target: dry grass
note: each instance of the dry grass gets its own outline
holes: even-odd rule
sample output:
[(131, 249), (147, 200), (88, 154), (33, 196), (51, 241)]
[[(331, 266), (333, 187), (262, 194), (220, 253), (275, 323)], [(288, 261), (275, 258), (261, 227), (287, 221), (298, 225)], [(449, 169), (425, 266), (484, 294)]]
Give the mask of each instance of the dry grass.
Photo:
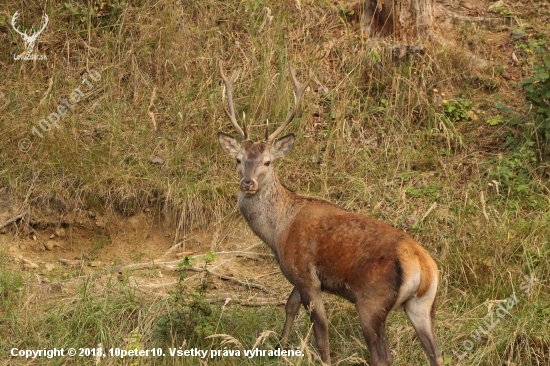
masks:
[[(46, 210), (70, 226), (74, 211), (114, 217), (130, 217), (152, 207), (176, 233), (175, 242), (197, 229), (212, 230), (241, 221), (235, 206), (237, 190), (234, 167), (218, 148), (214, 133), (220, 130), (233, 133), (222, 109), (222, 89), (217, 71), (220, 60), (227, 71), (244, 68), (234, 94), (238, 116), (245, 114), (251, 136), (262, 137), (266, 118), (274, 129), (293, 103), (287, 65), (293, 65), (301, 81), (313, 76), (299, 115), (289, 129), (299, 136), (294, 153), (277, 167), (282, 182), (301, 193), (322, 196), (351, 210), (377, 217), (411, 233), (432, 253), (440, 267), (442, 277), (437, 317), (437, 338), (446, 359), (452, 365), (542, 365), (548, 363), (548, 283), (550, 243), (548, 163), (519, 152), (527, 119), (490, 127), (485, 121), (499, 113), (493, 102), (511, 105), (519, 116), (529, 110), (520, 92), (511, 84), (527, 75), (536, 56), (521, 49), (521, 65), (511, 63), (508, 52), (519, 47), (510, 40), (493, 52), (494, 64), (483, 70), (459, 47), (452, 49), (425, 43), (426, 53), (395, 63), (389, 50), (393, 41), (374, 43), (364, 38), (354, 20), (345, 16), (346, 3), (302, 1), (131, 1), (119, 8), (116, 1), (107, 1), (99, 15), (88, 10), (101, 2), (47, 2), (45, 6), (9, 1), (0, 17), (0, 60), (3, 82), (0, 86), (0, 193), (11, 208), (26, 200), (35, 211)], [(44, 303), (20, 309), (17, 305), (27, 297), (32, 276), (10, 265), (6, 256), (0, 268), (0, 326), (10, 335), (0, 342), (0, 352), (7, 355), (12, 347), (25, 348), (61, 347), (73, 338), (79, 346), (130, 347), (134, 341), (144, 348), (156, 345), (179, 347), (183, 339), (159, 340), (153, 334), (159, 317), (178, 308), (168, 298), (152, 299), (118, 283), (104, 283), (47, 298)], [(246, 348), (260, 341), (275, 346), (277, 337), (261, 333), (268, 330), (280, 331), (284, 312), (278, 307), (249, 308), (230, 306), (195, 320), (203, 328), (186, 336), (186, 347), (218, 347), (213, 334), (227, 334)], [(330, 297), (331, 347), (336, 362), (360, 365), (368, 356), (352, 306)], [(475, 341), (469, 356), (460, 360), (454, 353), (462, 354), (494, 303), (518, 292), (526, 274), (540, 280), (489, 334)], [(9, 24), (11, 16), (19, 8), (26, 28), (39, 19), (44, 8), (51, 22), (37, 43), (37, 52), (48, 55), (48, 61), (13, 61), (13, 55), (22, 52), (22, 41)], [(398, 365), (426, 363), (413, 330), (401, 314), (390, 317), (388, 332)], [(87, 95), (41, 139), (30, 132), (80, 85)], [(489, 32), (471, 28), (456, 28), (458, 45), (480, 53)], [(452, 120), (442, 100), (472, 102), (461, 112), (475, 114)], [(308, 344), (310, 324), (301, 312), (293, 344)], [(500, 166), (513, 170), (516, 175), (499, 189), (489, 186)], [(540, 40), (550, 38), (542, 20), (526, 13)], [(81, 77), (96, 69), (102, 77), (86, 90)], [(151, 364), (181, 364), (191, 360), (167, 357), (145, 361)], [(22, 154), (17, 141), (26, 137), (32, 141), (31, 151)], [(239, 360), (251, 364), (279, 364), (280, 359)], [(309, 349), (301, 364), (316, 362), (315, 350)], [(234, 359), (212, 359), (209, 364), (234, 364)], [(521, 194), (516, 188), (525, 183), (529, 189)], [(72, 360), (69, 365), (93, 361)], [(119, 364), (113, 358), (104, 364)]]

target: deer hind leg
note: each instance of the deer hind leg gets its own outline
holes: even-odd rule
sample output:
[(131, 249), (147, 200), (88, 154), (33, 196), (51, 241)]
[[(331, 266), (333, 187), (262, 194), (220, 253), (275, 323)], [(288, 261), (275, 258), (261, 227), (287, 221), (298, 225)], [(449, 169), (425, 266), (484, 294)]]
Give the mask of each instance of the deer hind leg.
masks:
[(415, 330), (420, 340), (423, 349), (429, 360), (430, 366), (443, 366), (443, 359), (436, 345), (434, 333), (435, 305), (435, 291), (429, 291), (423, 296), (410, 298), (405, 304), (405, 311)]
[(312, 286), (307, 288), (301, 288), (299, 294), (303, 305), (310, 315), (310, 319), (312, 323), (317, 347), (323, 364), (330, 365), (330, 354), (328, 330), (328, 323), (321, 293), (320, 282), (316, 286)]
[(292, 327), (296, 316), (299, 310), (301, 303), (301, 299), (300, 295), (299, 290), (295, 287), (292, 291), (287, 301), (285, 309), (286, 309), (286, 317), (283, 330), (281, 343), (280, 345), (283, 349), (287, 348)]
[(393, 357), (386, 341), (386, 321), (388, 313), (385, 309), (382, 309), (375, 304), (372, 306), (365, 302), (356, 302), (356, 307), (359, 317), (362, 331), (370, 352), (371, 359), (369, 365), (374, 366), (384, 366), (391, 365), (393, 361)]

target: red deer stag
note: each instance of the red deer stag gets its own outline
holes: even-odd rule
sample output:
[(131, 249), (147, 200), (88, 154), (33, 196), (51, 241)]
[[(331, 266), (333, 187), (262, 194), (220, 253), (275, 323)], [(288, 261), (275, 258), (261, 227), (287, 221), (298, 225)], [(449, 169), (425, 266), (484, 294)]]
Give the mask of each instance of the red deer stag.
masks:
[(237, 124), (232, 98), (232, 88), (239, 75), (239, 70), (228, 80), (220, 63), (220, 72), (225, 84), (228, 108), (224, 104), (224, 109), (242, 141), (222, 132), (218, 132), (218, 140), (223, 150), (236, 160), (240, 177), (238, 207), (253, 232), (271, 248), (283, 274), (294, 287), (286, 304), (286, 316), (282, 336), (281, 347), (287, 347), (292, 325), (301, 303), (309, 312), (318, 350), (323, 363), (330, 364), (330, 356), (327, 319), (321, 293), (323, 291), (337, 295), (354, 303), (359, 316), (362, 332), (369, 348), (372, 366), (391, 365), (393, 358), (387, 344), (385, 328), (387, 316), (391, 310), (404, 309), (416, 331), (431, 366), (443, 366), (443, 360), (434, 338), (435, 297), (438, 285), (438, 266), (424, 248), (406, 233), (378, 220), (348, 211), (323, 199), (297, 195), (279, 183), (272, 162), (291, 153), (296, 137), (292, 134), (276, 139), (292, 120), (296, 113), (305, 87), (298, 82), (291, 67), (290, 72), (294, 86), (295, 103), (285, 122), (269, 136), (266, 125), (266, 141), (257, 142), (249, 141), (246, 131)]

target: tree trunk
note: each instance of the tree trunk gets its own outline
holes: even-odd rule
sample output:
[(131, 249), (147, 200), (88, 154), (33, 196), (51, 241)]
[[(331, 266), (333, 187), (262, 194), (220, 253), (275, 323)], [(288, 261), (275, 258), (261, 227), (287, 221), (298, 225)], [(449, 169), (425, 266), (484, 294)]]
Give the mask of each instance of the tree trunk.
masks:
[(406, 38), (415, 37), (420, 38), (429, 34), (432, 26), (434, 14), (434, 0), (366, 0), (364, 16), (364, 27), (367, 33), (370, 37), (387, 36), (393, 36), (399, 38), (405, 37)]

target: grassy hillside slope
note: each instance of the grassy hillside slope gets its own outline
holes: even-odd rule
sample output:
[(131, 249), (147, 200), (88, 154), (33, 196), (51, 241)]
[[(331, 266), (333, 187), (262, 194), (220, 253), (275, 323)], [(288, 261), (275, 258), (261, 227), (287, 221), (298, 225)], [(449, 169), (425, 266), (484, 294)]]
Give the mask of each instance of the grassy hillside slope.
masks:
[[(279, 274), (256, 278), (243, 266), (232, 269), (232, 277), (249, 278), (272, 289), (267, 306), (248, 306), (204, 301), (227, 284), (203, 273), (197, 282), (184, 280), (196, 272), (180, 271), (163, 296), (153, 296), (133, 283), (130, 275), (109, 264), (126, 265), (154, 258), (113, 247), (118, 235), (109, 227), (146, 215), (159, 236), (169, 235), (168, 244), (188, 240), (198, 233), (214, 233), (193, 254), (246, 248), (254, 240), (236, 210), (237, 181), (234, 163), (217, 147), (216, 131), (234, 132), (224, 113), (218, 65), (221, 60), (227, 73), (243, 68), (234, 90), (237, 113), (255, 139), (263, 136), (266, 118), (275, 129), (293, 103), (288, 67), (292, 64), (300, 81), (312, 77), (299, 114), (287, 130), (298, 135), (294, 152), (277, 165), (281, 182), (300, 193), (323, 197), (346, 208), (381, 219), (412, 234), (433, 255), (442, 273), (436, 325), (439, 345), (448, 365), (546, 365), (550, 363), (550, 282), (550, 164), (550, 126), (543, 107), (532, 106), (519, 82), (534, 75), (531, 89), (550, 93), (545, 81), (544, 55), (550, 52), (550, 10), (547, 2), (515, 1), (487, 11), (488, 1), (473, 5), (482, 13), (464, 13), (504, 20), (488, 26), (469, 21), (442, 24), (440, 30), (454, 45), (416, 41), (369, 40), (361, 31), (355, 2), (262, 0), (222, 1), (60, 1), (34, 2), (6, 0), (0, 10), (0, 224), (21, 213), (18, 219), (0, 230), (0, 330), (0, 365), (28, 364), (25, 359), (9, 357), (10, 350), (74, 347), (164, 348), (234, 349), (273, 348), (279, 340), (285, 310), (278, 305), (290, 288)], [(362, 364), (369, 358), (353, 306), (327, 295), (333, 360), (342, 364)], [(397, 365), (423, 365), (427, 363), (413, 330), (402, 313), (389, 318), (388, 335)], [(302, 311), (292, 341), (307, 354), (302, 358), (213, 358), (203, 362), (214, 365), (316, 363), (309, 322)], [(38, 358), (33, 364), (147, 365), (202, 364), (198, 357), (97, 358), (91, 357)], [(34, 53), (47, 55), (47, 60), (13, 60), (25, 48), (9, 22), (18, 10), (20, 30), (38, 26), (45, 11), (50, 22), (37, 41)], [(57, 260), (85, 244), (92, 248), (85, 259), (105, 262), (100, 267), (62, 267)], [(426, 52), (396, 57), (391, 48), (404, 44), (422, 44)], [(63, 238), (60, 229), (70, 232), (64, 248), (50, 249), (47, 238)], [(253, 266), (278, 269), (264, 250)], [(162, 278), (161, 269), (153, 267), (141, 277)], [(247, 297), (254, 290), (235, 287), (227, 291)], [(202, 256), (192, 265), (212, 267)], [(103, 256), (110, 246), (114, 259)]]

